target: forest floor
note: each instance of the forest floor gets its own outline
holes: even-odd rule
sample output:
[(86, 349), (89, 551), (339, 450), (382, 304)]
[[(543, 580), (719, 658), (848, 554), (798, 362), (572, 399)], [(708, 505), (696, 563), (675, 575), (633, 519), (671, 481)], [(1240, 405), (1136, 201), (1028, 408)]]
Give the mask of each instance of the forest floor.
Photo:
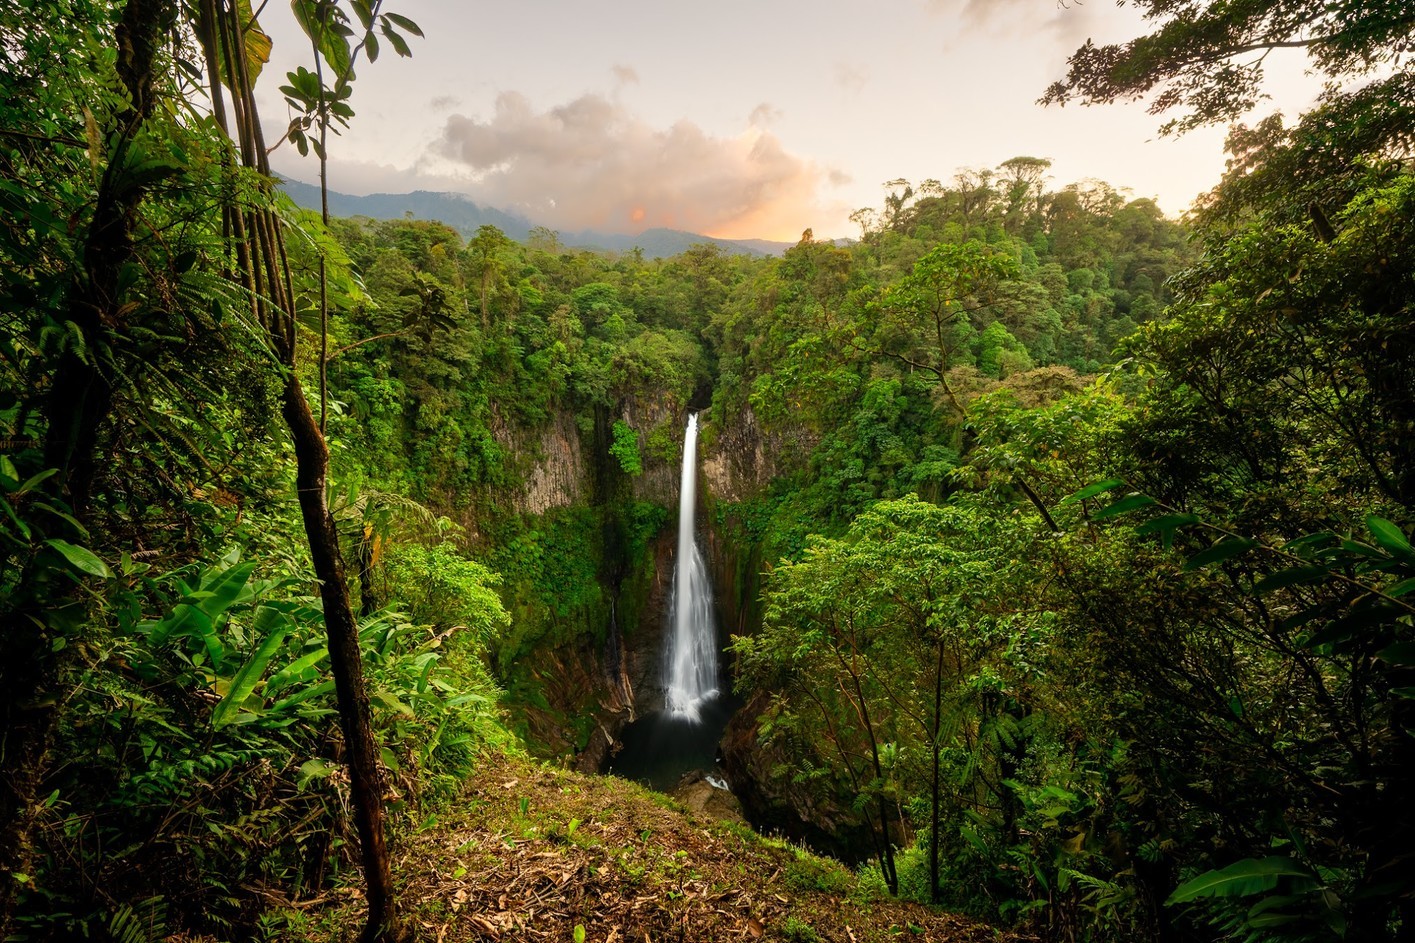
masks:
[[(594, 943), (701, 943), (727, 940), (850, 943), (925, 941), (948, 943), (1019, 940), (973, 920), (894, 900), (870, 890), (846, 867), (734, 823), (694, 817), (672, 799), (618, 778), (582, 775), (541, 765), (534, 760), (496, 755), (483, 760), (465, 788), (461, 803), (397, 842), (395, 860), (403, 911), (418, 940), (442, 942), (536, 940)], [(343, 939), (356, 927), (363, 908), (360, 893), (351, 887), (319, 906), (288, 914), (284, 940)]]

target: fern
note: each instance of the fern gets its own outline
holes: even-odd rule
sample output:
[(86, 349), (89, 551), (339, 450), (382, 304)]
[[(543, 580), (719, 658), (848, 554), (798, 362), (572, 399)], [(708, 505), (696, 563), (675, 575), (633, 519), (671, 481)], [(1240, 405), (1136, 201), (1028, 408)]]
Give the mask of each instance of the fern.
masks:
[(112, 943), (157, 943), (167, 937), (166, 922), (166, 906), (162, 897), (158, 896), (138, 902), (136, 906), (125, 903), (119, 906), (108, 919), (105, 929)]

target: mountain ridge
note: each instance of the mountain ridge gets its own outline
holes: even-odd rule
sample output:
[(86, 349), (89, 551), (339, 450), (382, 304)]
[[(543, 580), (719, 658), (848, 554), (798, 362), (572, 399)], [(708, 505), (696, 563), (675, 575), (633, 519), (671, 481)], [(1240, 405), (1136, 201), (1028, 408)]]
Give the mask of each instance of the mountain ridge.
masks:
[[(464, 194), (421, 190), (404, 193), (377, 193), (365, 195), (353, 195), (330, 190), (328, 196), (331, 215), (343, 217), (363, 216), (375, 219), (397, 219), (412, 214), (413, 218), (442, 222), (470, 238), (481, 225), (494, 225), (514, 241), (525, 243), (539, 225), (521, 215), (479, 204)], [(664, 258), (679, 254), (696, 245), (711, 244), (729, 253), (754, 257), (780, 256), (795, 243), (761, 239), (725, 239), (663, 227), (654, 227), (635, 234), (613, 233), (589, 229), (576, 232), (556, 232), (558, 240), (567, 247), (607, 252), (631, 252), (639, 248), (647, 258)], [(297, 205), (310, 209), (319, 209), (320, 193), (317, 186), (284, 177), (280, 185)]]

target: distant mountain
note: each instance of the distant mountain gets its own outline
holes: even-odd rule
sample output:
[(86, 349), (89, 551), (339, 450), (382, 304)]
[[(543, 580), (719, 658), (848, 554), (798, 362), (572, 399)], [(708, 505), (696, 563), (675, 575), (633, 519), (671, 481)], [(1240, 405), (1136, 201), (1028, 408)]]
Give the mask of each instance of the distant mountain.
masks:
[[(442, 222), (470, 238), (481, 225), (494, 225), (515, 241), (525, 242), (537, 224), (521, 216), (477, 204), (463, 194), (420, 191), (402, 194), (376, 194), (358, 196), (329, 191), (330, 214), (340, 217), (366, 216), (375, 219), (399, 219), (410, 213), (415, 218)], [(588, 230), (572, 233), (557, 233), (561, 242), (567, 246), (612, 252), (627, 252), (640, 248), (646, 258), (662, 258), (680, 254), (692, 246), (705, 243), (716, 245), (727, 253), (754, 256), (779, 256), (794, 243), (754, 239), (728, 240), (668, 228), (654, 228), (635, 235)], [(297, 205), (316, 210), (320, 207), (319, 187), (298, 181), (285, 179), (281, 186)]]
[[(400, 219), (410, 212), (414, 218), (443, 222), (466, 236), (472, 236), (481, 225), (495, 225), (513, 240), (525, 242), (535, 224), (524, 218), (494, 208), (480, 206), (462, 194), (423, 191), (401, 194), (377, 193), (359, 197), (330, 190), (328, 194), (331, 215), (341, 217), (365, 216), (375, 219)], [(320, 192), (317, 186), (289, 179), (282, 181), (282, 187), (297, 205), (316, 210), (320, 209)]]
[(598, 232), (589, 230), (573, 233), (560, 233), (560, 239), (566, 245), (590, 249), (624, 252), (639, 248), (647, 258), (664, 258), (680, 254), (692, 246), (706, 243), (716, 245), (727, 253), (756, 257), (781, 254), (794, 243), (776, 243), (763, 240), (728, 240), (669, 228), (653, 228), (634, 235)]

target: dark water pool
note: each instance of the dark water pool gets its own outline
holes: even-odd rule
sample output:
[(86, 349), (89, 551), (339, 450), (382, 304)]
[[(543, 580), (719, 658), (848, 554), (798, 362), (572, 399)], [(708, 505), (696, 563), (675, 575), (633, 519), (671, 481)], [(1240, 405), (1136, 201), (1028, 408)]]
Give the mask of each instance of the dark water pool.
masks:
[(718, 776), (722, 775), (717, 758), (718, 746), (730, 717), (742, 705), (737, 697), (719, 695), (701, 705), (697, 723), (659, 710), (644, 715), (621, 731), (622, 748), (607, 760), (603, 772), (640, 782), (659, 791), (672, 791), (685, 773), (698, 770)]

